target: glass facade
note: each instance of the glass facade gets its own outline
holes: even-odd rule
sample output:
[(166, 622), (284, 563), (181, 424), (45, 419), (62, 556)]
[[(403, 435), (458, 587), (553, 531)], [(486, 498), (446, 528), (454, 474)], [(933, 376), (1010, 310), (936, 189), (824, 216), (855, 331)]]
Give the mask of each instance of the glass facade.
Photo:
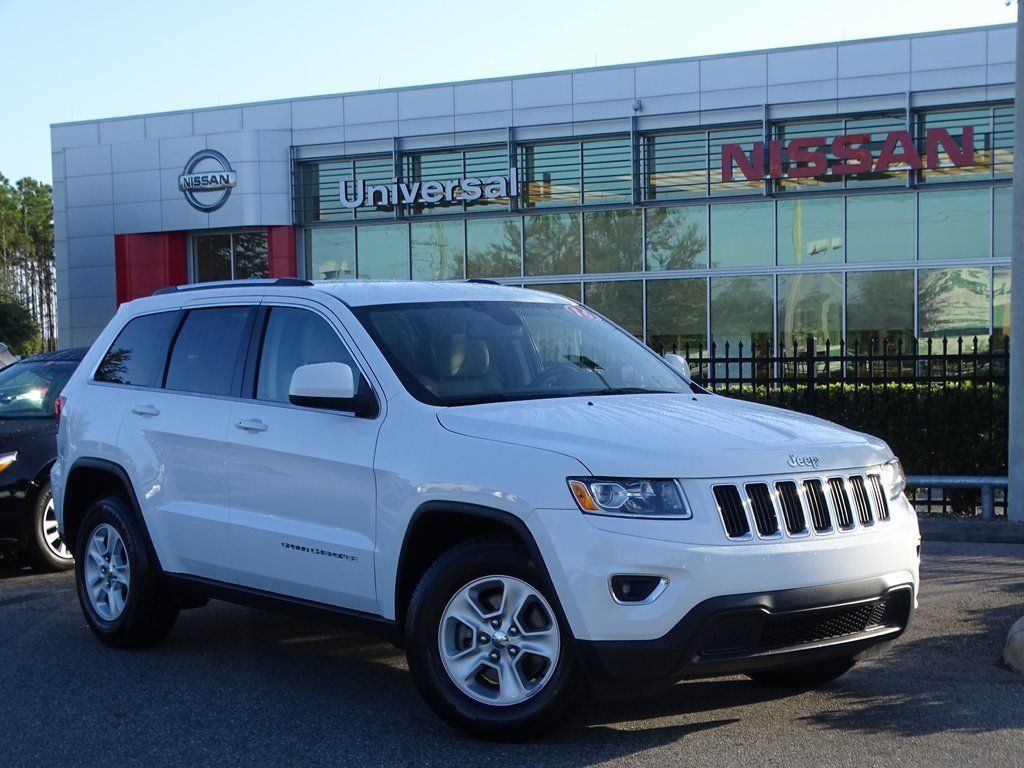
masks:
[(192, 269), (195, 282), (200, 282), (267, 277), (269, 273), (269, 255), (267, 234), (265, 230), (195, 235), (192, 239)]
[[(1001, 334), (1008, 328), (1013, 107), (997, 106), (838, 117), (742, 125), (518, 143), (295, 163), (296, 221), (306, 227), (302, 240), (306, 274), (314, 278), (456, 279), (493, 278), (582, 300), (662, 351), (755, 344), (760, 349), (805, 350), (811, 337), (820, 352), (826, 344), (908, 343), (915, 337)], [(352, 190), (358, 183), (433, 183), (449, 192), (439, 203), (381, 204), (379, 195), (353, 210), (337, 204), (339, 186), (347, 181)], [(234, 247), (214, 237), (202, 244), (204, 280), (238, 265)], [(463, 191), (458, 183), (470, 176), (505, 180), (509, 195), (485, 200)], [(858, 173), (845, 168), (856, 160), (835, 153), (835, 137), (852, 135), (870, 156)], [(973, 154), (967, 154), (965, 126), (973, 129)], [(892, 132), (907, 132), (907, 144), (893, 145)], [(875, 161), (888, 150), (896, 153), (884, 167)], [(792, 150), (793, 140), (812, 154)]]

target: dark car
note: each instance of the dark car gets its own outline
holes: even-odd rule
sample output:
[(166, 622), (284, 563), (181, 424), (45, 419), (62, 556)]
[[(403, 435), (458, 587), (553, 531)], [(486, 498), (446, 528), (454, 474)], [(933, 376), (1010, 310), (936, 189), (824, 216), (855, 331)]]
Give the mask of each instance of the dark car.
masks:
[(40, 354), (17, 362), (0, 371), (0, 550), (27, 550), (28, 559), (37, 568), (45, 570), (66, 570), (73, 566), (72, 554), (59, 536), (50, 488), (49, 473), (57, 453), (55, 407), (57, 398), (87, 350), (80, 348)]

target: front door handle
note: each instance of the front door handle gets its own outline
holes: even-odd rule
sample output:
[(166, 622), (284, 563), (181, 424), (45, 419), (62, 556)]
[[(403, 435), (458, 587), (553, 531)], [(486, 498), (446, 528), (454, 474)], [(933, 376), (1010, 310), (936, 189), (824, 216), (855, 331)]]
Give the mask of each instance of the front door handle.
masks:
[(142, 416), (155, 416), (159, 414), (159, 409), (151, 404), (136, 404), (131, 409), (134, 414)]
[(252, 432), (262, 432), (268, 430), (268, 425), (259, 419), (241, 419), (235, 422), (236, 428)]

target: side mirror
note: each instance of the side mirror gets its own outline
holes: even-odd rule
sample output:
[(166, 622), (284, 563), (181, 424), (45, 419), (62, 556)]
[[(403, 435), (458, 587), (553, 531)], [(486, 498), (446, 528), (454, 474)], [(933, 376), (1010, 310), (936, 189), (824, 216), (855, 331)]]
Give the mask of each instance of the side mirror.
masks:
[(682, 356), (670, 353), (663, 356), (666, 361), (671, 366), (681, 373), (687, 382), (692, 382), (690, 367), (686, 359)]
[(359, 392), (356, 385), (355, 375), (351, 366), (338, 362), (327, 362), (299, 366), (293, 373), (289, 389), (289, 401), (294, 405), (334, 410), (351, 411), (360, 416), (369, 416), (376, 415), (376, 402), (372, 395)]

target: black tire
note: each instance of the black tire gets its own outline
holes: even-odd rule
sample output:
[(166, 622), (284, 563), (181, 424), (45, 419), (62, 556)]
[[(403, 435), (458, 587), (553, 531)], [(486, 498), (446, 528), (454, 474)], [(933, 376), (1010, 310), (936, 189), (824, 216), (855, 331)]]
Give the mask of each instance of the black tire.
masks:
[[(75, 548), (76, 558), (75, 578), (79, 602), (90, 629), (107, 645), (119, 648), (139, 648), (155, 644), (164, 638), (171, 630), (179, 612), (177, 604), (161, 585), (158, 569), (148, 550), (145, 536), (135, 515), (123, 498), (112, 495), (100, 499), (91, 506), (84, 517)], [(85, 577), (87, 550), (93, 533), (103, 524), (112, 527), (122, 539), (130, 571), (130, 583), (122, 612), (112, 620), (106, 620), (97, 613), (88, 595)]]
[(810, 689), (824, 685), (838, 678), (850, 670), (855, 664), (855, 660), (848, 657), (841, 657), (811, 664), (752, 673), (748, 675), (755, 683), (771, 686)]
[[(447, 723), (474, 737), (494, 741), (519, 741), (537, 738), (564, 722), (578, 707), (586, 697), (586, 688), (580, 672), (573, 639), (563, 620), (556, 600), (538, 566), (524, 548), (516, 544), (498, 541), (478, 540), (458, 545), (440, 557), (421, 579), (410, 602), (405, 623), (407, 659), (416, 686), (431, 709)], [(547, 683), (527, 700), (508, 706), (497, 706), (476, 701), (458, 688), (445, 669), (441, 660), (438, 637), (441, 618), (452, 596), (476, 579), (493, 575), (507, 576), (523, 581), (543, 596), (554, 611), (560, 635), (559, 659)]]
[[(32, 520), (32, 534), (28, 543), (28, 559), (35, 570), (50, 572), (71, 570), (74, 566), (74, 560), (70, 557), (61, 557), (50, 545), (47, 540), (47, 513), (52, 497), (49, 481), (41, 485), (35, 501)], [(56, 543), (58, 545), (62, 543), (59, 538)]]

